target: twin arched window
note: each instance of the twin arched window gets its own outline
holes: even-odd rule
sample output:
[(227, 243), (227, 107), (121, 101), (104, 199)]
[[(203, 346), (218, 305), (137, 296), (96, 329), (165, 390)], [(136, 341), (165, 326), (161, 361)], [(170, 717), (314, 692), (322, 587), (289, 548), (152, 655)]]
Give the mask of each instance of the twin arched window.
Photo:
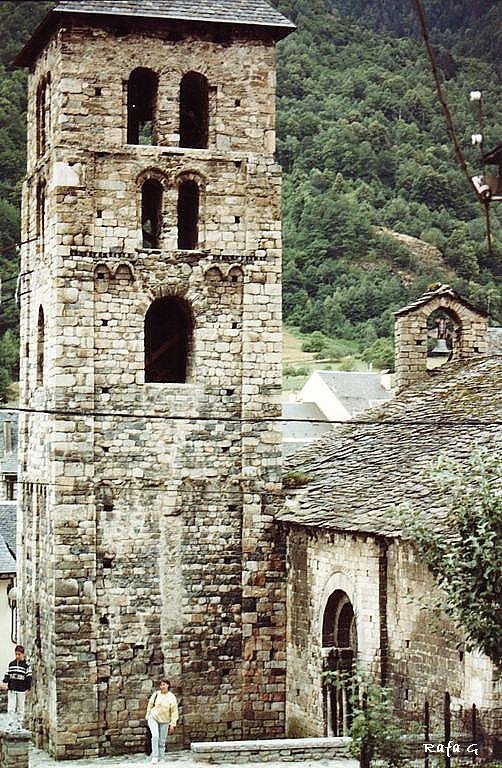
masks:
[[(178, 190), (177, 213), (177, 247), (181, 250), (196, 250), (199, 243), (199, 207), (200, 195), (199, 186), (195, 180), (185, 179), (180, 182)], [(162, 183), (156, 178), (148, 178), (141, 187), (141, 214), (142, 248), (159, 248), (161, 244), (163, 193)]]
[(146, 315), (144, 328), (145, 346), (145, 382), (170, 383), (185, 383), (187, 379), (189, 357), (191, 350), (193, 327), (193, 318), (189, 304), (183, 299), (176, 297), (164, 297), (153, 302)]
[[(157, 144), (158, 104), (158, 75), (151, 69), (140, 67), (132, 71), (127, 84), (127, 144)], [(189, 148), (208, 148), (209, 117), (209, 88), (207, 78), (202, 74), (195, 72), (187, 72), (181, 80), (179, 98), (179, 125), (180, 147)]]

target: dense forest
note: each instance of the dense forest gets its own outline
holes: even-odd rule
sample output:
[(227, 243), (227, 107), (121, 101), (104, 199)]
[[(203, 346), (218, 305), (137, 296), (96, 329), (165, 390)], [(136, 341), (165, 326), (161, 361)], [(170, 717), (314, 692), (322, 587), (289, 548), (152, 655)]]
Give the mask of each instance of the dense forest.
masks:
[[(284, 306), (286, 322), (306, 334), (315, 333), (318, 346), (348, 343), (375, 362), (387, 363), (391, 349), (393, 311), (435, 281), (447, 280), (480, 306), (489, 310), (496, 322), (502, 322), (502, 295), (496, 279), (502, 253), (500, 215), (492, 205), (494, 251), (490, 257), (486, 251), (484, 214), (456, 164), (411, 3), (398, 0), (275, 0), (274, 4), (297, 24), (297, 31), (278, 45), (278, 158), (284, 169)], [(487, 0), (429, 0), (425, 3), (446, 94), (463, 149), (473, 173), (481, 172), (479, 153), (470, 147), (470, 134), (478, 131), (477, 117), (469, 101), (469, 91), (480, 88), (484, 94), (485, 147), (496, 146), (502, 135), (497, 109), (502, 89), (499, 71), (502, 33), (501, 4)], [(9, 62), (53, 2), (4, 2), (0, 2), (0, 138), (0, 272), (4, 285), (0, 319), (0, 392), (9, 375), (15, 378), (17, 311), (14, 299), (17, 252), (8, 246), (19, 239), (19, 197), (25, 162), (25, 72), (8, 69)], [(395, 233), (408, 234), (436, 247), (436, 258), (424, 258), (404, 245)]]
[[(500, 223), (494, 222), (494, 254), (490, 257), (486, 250), (484, 213), (458, 167), (434, 88), (422, 40), (416, 39), (412, 3), (366, 0), (310, 0), (281, 0), (276, 5), (298, 25), (297, 32), (280, 44), (278, 91), (278, 156), (284, 168), (284, 304), (286, 321), (304, 332), (321, 331), (328, 337), (357, 340), (361, 348), (374, 348), (377, 363), (383, 350), (389, 352), (394, 310), (437, 280), (446, 280), (480, 306), (489, 309), (496, 322), (502, 321), (502, 296), (495, 279), (501, 260)], [(502, 134), (497, 112), (501, 87), (496, 68), (488, 61), (454, 55), (436, 43), (435, 10), (440, 5), (438, 37), (447, 33), (453, 41), (458, 23), (458, 5), (465, 6), (465, 20), (472, 22), (471, 7), (479, 7), (477, 32), (483, 40), (493, 20), (486, 3), (429, 3), (429, 21), (445, 90), (461, 145), (474, 174), (480, 171), (479, 152), (470, 148), (470, 135), (478, 130), (477, 116), (468, 100), (471, 89), (483, 89), (487, 146), (495, 145)], [(439, 248), (437, 260), (421, 259), (380, 227), (419, 238)], [(358, 22), (341, 14), (357, 14)]]

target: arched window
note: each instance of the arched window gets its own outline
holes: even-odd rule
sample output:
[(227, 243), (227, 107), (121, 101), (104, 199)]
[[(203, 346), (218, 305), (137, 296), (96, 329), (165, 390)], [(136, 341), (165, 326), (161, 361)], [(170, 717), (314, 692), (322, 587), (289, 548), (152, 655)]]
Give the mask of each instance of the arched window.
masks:
[(204, 75), (194, 72), (189, 72), (182, 77), (180, 89), (180, 147), (201, 148), (207, 148), (208, 144), (209, 112), (209, 96), (208, 81)]
[(178, 248), (184, 250), (193, 250), (197, 248), (198, 244), (199, 193), (199, 188), (197, 184), (194, 180), (185, 180), (179, 185), (177, 212), (178, 226)]
[(46, 183), (44, 179), (40, 179), (37, 185), (36, 192), (36, 234), (38, 237), (41, 245), (43, 245), (43, 241), (45, 236), (45, 215)]
[(355, 652), (357, 648), (357, 636), (356, 623), (353, 608), (347, 595), (341, 590), (335, 590), (330, 596), (326, 604), (323, 619), (323, 624), (322, 643), (323, 647), (351, 648)]
[(350, 680), (353, 671), (357, 649), (357, 633), (355, 617), (352, 605), (346, 593), (341, 590), (335, 590), (328, 599), (324, 611), (322, 633), (322, 644), (325, 651), (325, 671), (342, 673), (341, 686), (332, 685), (329, 681), (324, 687), (326, 736), (339, 736), (346, 735), (350, 730), (353, 709), (352, 698), (354, 693)]
[(129, 78), (127, 92), (127, 143), (132, 144), (152, 145), (156, 143), (156, 116), (158, 81), (158, 75), (150, 69), (141, 68), (134, 69)]
[(141, 190), (141, 215), (142, 237), (142, 248), (158, 248), (160, 243), (160, 239), (162, 224), (162, 203), (163, 189), (161, 183), (156, 179), (151, 178), (146, 180), (143, 184)]
[(45, 344), (45, 332), (44, 313), (42, 308), (40, 305), (38, 314), (37, 331), (37, 354), (36, 377), (37, 386), (43, 385), (44, 381), (44, 362), (45, 352), (44, 348)]
[(50, 72), (39, 83), (36, 96), (36, 127), (37, 153), (39, 157), (45, 153), (50, 129)]
[(145, 319), (145, 382), (174, 383), (185, 383), (187, 379), (188, 362), (192, 338), (193, 326), (192, 313), (187, 302), (177, 297), (166, 297), (154, 301), (148, 310)]

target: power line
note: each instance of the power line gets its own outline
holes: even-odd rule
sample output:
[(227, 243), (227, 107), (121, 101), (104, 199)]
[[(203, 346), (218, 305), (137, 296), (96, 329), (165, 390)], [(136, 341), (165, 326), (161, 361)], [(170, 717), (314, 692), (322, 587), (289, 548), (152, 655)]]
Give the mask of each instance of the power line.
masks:
[(318, 424), (376, 426), (382, 427), (387, 426), (443, 426), (450, 427), (455, 426), (463, 428), (486, 426), (497, 426), (502, 425), (502, 420), (487, 420), (472, 418), (467, 418), (458, 420), (446, 419), (440, 415), (435, 419), (370, 419), (331, 420), (326, 418), (320, 419), (301, 419), (277, 416), (271, 417), (213, 416), (190, 416), (121, 411), (117, 410), (108, 411), (34, 408), (1, 406), (0, 412), (48, 415), (65, 417), (72, 416), (83, 418), (110, 418), (197, 423), (268, 424), (282, 424), (286, 423), (305, 424)]
[(27, 240), (12, 243), (0, 248), (0, 253), (3, 253), (9, 251), (27, 244), (39, 240), (39, 236), (36, 237), (27, 239)]
[(448, 132), (453, 144), (457, 160), (460, 167), (476, 196), (478, 199), (478, 193), (476, 188), (469, 173), (465, 159), (458, 140), (449, 108), (441, 86), (441, 81), (434, 54), (429, 37), (425, 15), (421, 0), (414, 0), (420, 26), (426, 49), (431, 66), (437, 94), (446, 122)]

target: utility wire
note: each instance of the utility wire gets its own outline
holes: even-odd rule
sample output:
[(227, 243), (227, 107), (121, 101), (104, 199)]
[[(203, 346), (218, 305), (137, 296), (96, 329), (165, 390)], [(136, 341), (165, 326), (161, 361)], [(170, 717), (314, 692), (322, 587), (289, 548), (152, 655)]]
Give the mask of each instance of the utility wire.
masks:
[(34, 408), (1, 406), (0, 412), (48, 415), (68, 417), (73, 416), (84, 418), (110, 418), (181, 422), (206, 423), (256, 424), (291, 423), (374, 426), (435, 426), (457, 426), (463, 428), (485, 426), (495, 426), (502, 425), (502, 420), (487, 420), (472, 418), (468, 418), (457, 420), (444, 418), (419, 420), (415, 419), (357, 419), (341, 420), (319, 419), (298, 419), (278, 416), (270, 417), (213, 416), (190, 416), (134, 412), (127, 412), (116, 410), (108, 411)]
[(441, 85), (441, 81), (434, 54), (430, 41), (424, 9), (420, 0), (414, 0), (415, 5), (423, 38), (432, 70), (437, 94), (446, 122), (448, 132), (452, 141), (459, 166), (466, 177), (477, 198), (479, 197), (477, 190), (468, 171), (467, 165), (458, 140), (449, 108)]
[(39, 236), (32, 238), (23, 241), (15, 242), (1, 248), (0, 249), (0, 253), (3, 253), (14, 249), (22, 246), (29, 243), (37, 241), (39, 238)]

